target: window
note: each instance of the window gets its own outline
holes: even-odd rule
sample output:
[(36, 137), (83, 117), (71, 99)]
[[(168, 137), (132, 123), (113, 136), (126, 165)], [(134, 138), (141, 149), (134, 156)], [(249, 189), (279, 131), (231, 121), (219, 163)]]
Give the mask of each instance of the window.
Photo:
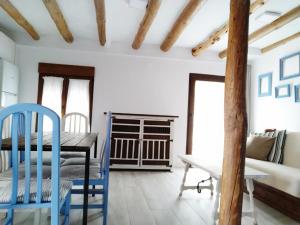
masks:
[[(77, 66), (43, 63), (39, 63), (39, 82), (37, 103), (45, 106), (55, 111), (61, 118), (67, 113), (76, 112), (82, 113), (88, 117), (91, 125), (94, 80), (94, 67)], [(50, 121), (45, 118), (44, 123), (44, 131), (51, 129)]]

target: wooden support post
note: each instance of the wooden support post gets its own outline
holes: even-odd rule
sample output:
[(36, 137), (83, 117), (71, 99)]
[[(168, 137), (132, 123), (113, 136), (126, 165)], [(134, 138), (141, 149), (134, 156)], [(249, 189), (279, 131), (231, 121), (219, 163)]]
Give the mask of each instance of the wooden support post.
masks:
[(193, 16), (197, 13), (200, 8), (206, 1), (200, 0), (190, 0), (189, 2), (183, 10), (166, 37), (160, 47), (161, 50), (166, 52), (167, 51), (171, 48), (180, 36), (185, 28), (187, 27)]
[(148, 0), (148, 3), (145, 14), (141, 23), (138, 31), (132, 44), (132, 48), (135, 49), (139, 49), (141, 46), (145, 38), (148, 31), (156, 16), (161, 4), (161, 0)]
[(243, 194), (244, 178), (245, 155), (247, 128), (246, 101), (246, 83), (247, 61), (248, 39), (249, 12), (250, 0), (231, 0), (230, 7), (229, 32), (228, 45), (228, 53), (226, 69), (225, 86), (225, 129), (224, 150), (223, 167), (221, 187), (221, 199), (220, 216), (219, 225), (240, 225), (241, 221)]

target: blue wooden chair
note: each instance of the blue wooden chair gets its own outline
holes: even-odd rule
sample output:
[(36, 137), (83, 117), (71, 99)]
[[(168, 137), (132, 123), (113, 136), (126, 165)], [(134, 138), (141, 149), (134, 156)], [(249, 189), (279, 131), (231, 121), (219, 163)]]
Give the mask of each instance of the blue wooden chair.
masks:
[[(54, 111), (42, 106), (34, 104), (18, 104), (5, 108), (0, 111), (0, 146), (2, 146), (2, 135), (3, 121), (12, 114), (11, 132), (12, 150), (12, 177), (0, 191), (0, 209), (7, 209), (7, 216), (4, 224), (9, 225), (13, 224), (14, 213), (14, 209), (31, 208), (51, 208), (51, 225), (60, 225), (60, 211), (65, 214), (63, 224), (69, 224), (69, 213), (71, 197), (71, 191), (72, 183), (68, 181), (60, 181), (60, 120), (58, 116)], [(52, 152), (51, 179), (43, 179), (43, 120), (44, 116), (50, 117), (53, 125), (52, 134)], [(32, 117), (33, 113), (37, 113), (38, 123), (36, 176), (32, 177), (31, 150), (31, 135)], [(25, 169), (25, 175), (24, 179), (19, 179), (19, 173), (20, 161), (18, 152), (19, 144), (19, 121), (22, 114), (24, 115), (25, 127), (25, 150), (24, 148), (25, 155), (23, 165)]]
[[(109, 179), (110, 153), (111, 127), (112, 121), (112, 117), (110, 112), (107, 116), (106, 133), (104, 147), (99, 161), (98, 166), (90, 165), (90, 174), (89, 185), (95, 186), (96, 188), (89, 189), (89, 194), (98, 195), (102, 195), (102, 204), (89, 204), (88, 206), (89, 208), (98, 209), (98, 208), (102, 209), (103, 215), (103, 225), (107, 224), (108, 205)], [(82, 171), (82, 166), (76, 165), (69, 166), (62, 166), (62, 177), (66, 179), (72, 180), (73, 185), (84, 186), (84, 181), (83, 177), (84, 175)], [(80, 204), (72, 204), (70, 209), (82, 209), (84, 205)], [(83, 194), (83, 189), (72, 189), (72, 194)], [(67, 172), (71, 172), (73, 175), (69, 176), (71, 175)], [(101, 188), (96, 187), (101, 185)], [(82, 174), (80, 176), (80, 170)], [(78, 171), (78, 173), (76, 172), (73, 171)]]

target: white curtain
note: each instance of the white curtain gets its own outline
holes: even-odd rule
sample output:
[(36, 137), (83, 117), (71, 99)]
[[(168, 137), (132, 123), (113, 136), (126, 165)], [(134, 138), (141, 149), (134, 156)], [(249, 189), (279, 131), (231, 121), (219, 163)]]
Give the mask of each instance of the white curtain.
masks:
[[(42, 105), (47, 107), (51, 109), (56, 112), (60, 117), (61, 115), (62, 96), (63, 84), (63, 78), (56, 77), (52, 77), (48, 76), (50, 77), (44, 77), (43, 93), (42, 98)], [(52, 123), (49, 118), (45, 117), (44, 119), (43, 130), (46, 131), (51, 131), (52, 129)]]
[(84, 114), (88, 119), (89, 117), (89, 80), (70, 79), (69, 82), (68, 93), (67, 100), (66, 113), (77, 112)]

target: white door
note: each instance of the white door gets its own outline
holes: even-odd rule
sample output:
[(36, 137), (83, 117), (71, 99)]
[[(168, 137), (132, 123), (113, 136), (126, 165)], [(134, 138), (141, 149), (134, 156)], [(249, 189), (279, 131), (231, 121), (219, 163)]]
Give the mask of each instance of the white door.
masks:
[(194, 111), (193, 133), (192, 150), (193, 154), (198, 155), (202, 158), (204, 158), (209, 160), (222, 159), (223, 155), (224, 137), (224, 83), (222, 82), (200, 81), (196, 81), (195, 86)]

